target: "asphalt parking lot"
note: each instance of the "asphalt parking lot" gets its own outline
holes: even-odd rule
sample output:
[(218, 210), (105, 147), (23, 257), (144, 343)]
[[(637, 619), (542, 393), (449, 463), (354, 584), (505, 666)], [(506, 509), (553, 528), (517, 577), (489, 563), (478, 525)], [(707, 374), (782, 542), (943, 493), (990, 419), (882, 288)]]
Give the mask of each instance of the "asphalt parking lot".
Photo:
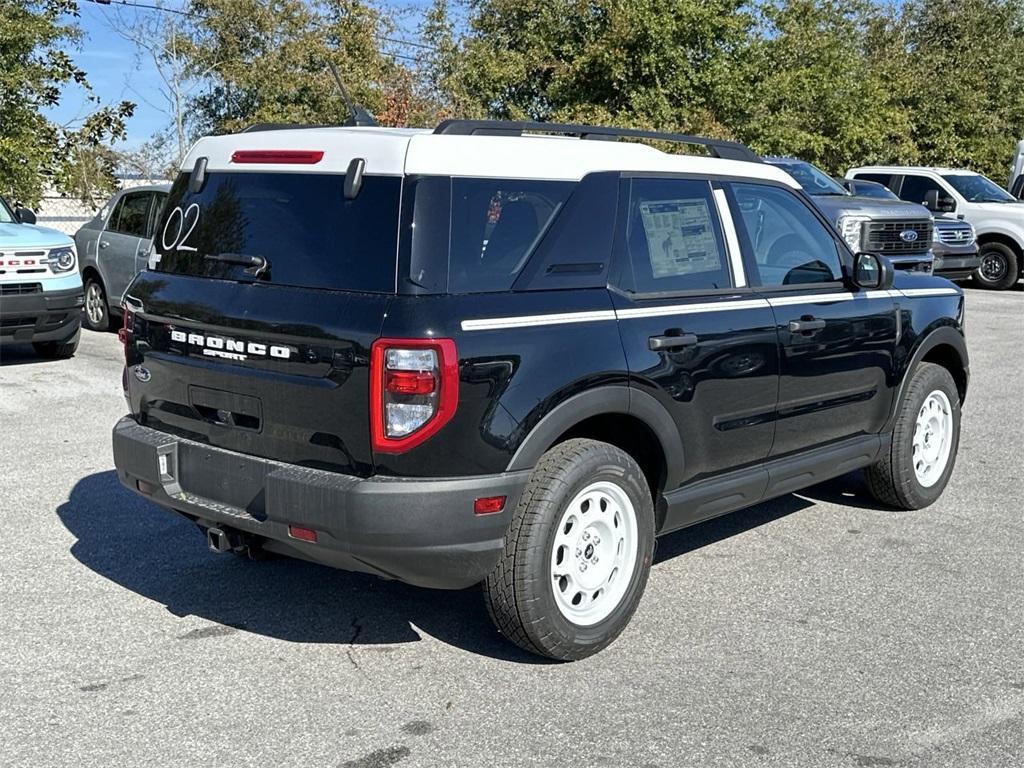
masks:
[(973, 370), (957, 469), (946, 495), (930, 510), (902, 514), (876, 507), (855, 474), (662, 539), (644, 600), (630, 627), (608, 651), (576, 664), (550, 664), (521, 653), (493, 631), (477, 592), (431, 592), (285, 559), (254, 563), (208, 552), (197, 529), (120, 489), (111, 466), (110, 428), (124, 410), (120, 381), (121, 351), (115, 334), (85, 333), (79, 354), (69, 362), (42, 362), (21, 346), (3, 349), (0, 368), (0, 766), (402, 766), (839, 766), (1018, 767), (1024, 763), (1024, 522), (1022, 507), (1024, 290), (1000, 293), (969, 290), (967, 325)]

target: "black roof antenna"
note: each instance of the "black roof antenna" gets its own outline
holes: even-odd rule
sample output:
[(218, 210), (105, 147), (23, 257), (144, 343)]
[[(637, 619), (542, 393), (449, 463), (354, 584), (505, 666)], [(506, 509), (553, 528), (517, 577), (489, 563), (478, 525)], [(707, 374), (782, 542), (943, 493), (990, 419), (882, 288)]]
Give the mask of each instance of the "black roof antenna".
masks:
[(344, 126), (377, 126), (378, 124), (372, 116), (364, 109), (353, 102), (344, 86), (336, 67), (333, 62), (328, 61), (328, 66), (333, 77), (337, 85), (342, 98), (349, 112), (349, 116), (343, 123)]

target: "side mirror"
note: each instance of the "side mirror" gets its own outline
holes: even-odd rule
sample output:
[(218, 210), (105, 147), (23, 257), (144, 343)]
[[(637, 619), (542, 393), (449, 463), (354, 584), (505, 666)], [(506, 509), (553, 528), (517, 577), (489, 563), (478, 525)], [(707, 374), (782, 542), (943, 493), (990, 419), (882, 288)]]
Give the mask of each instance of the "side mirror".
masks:
[(929, 210), (933, 212), (950, 212), (955, 211), (956, 207), (955, 200), (948, 196), (941, 194), (940, 190), (936, 189), (932, 189), (927, 191), (925, 195), (924, 206)]
[(892, 287), (894, 279), (894, 269), (890, 261), (885, 257), (870, 253), (857, 253), (854, 258), (853, 281), (857, 287), (872, 290), (887, 290)]
[(18, 206), (20, 207), (15, 208), (15, 216), (20, 223), (35, 225), (37, 220), (33, 211), (27, 208)]

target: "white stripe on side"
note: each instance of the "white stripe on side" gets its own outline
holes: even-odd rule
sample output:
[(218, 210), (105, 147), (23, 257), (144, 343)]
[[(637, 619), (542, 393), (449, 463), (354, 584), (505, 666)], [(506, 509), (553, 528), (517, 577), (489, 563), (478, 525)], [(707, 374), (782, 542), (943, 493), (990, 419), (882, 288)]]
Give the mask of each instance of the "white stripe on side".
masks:
[(906, 297), (924, 297), (931, 296), (954, 295), (959, 293), (958, 289), (954, 288), (922, 288), (918, 289), (905, 289), (899, 292)]
[(713, 194), (720, 220), (722, 224), (724, 234), (735, 287), (743, 287), (747, 285), (738, 238), (731, 209), (725, 191), (721, 189), (714, 189)]
[(644, 318), (683, 314), (763, 308), (767, 308), (769, 304), (766, 299), (753, 299), (674, 305), (620, 310), (616, 312), (618, 319)]
[(600, 310), (595, 311), (568, 313), (563, 313), (470, 320), (462, 320), (461, 325), (462, 331), (494, 330), (498, 329), (542, 326), (562, 324), (616, 320), (615, 310)]
[(636, 308), (620, 310), (604, 310), (580, 312), (463, 320), (460, 325), (463, 331), (497, 330), (501, 329), (545, 326), (614, 320), (622, 320), (702, 313), (789, 306), (793, 305), (853, 301), (861, 299), (896, 298), (910, 298), (951, 295), (960, 293), (956, 288), (922, 288), (901, 290), (875, 290), (857, 294), (844, 292), (721, 301)]

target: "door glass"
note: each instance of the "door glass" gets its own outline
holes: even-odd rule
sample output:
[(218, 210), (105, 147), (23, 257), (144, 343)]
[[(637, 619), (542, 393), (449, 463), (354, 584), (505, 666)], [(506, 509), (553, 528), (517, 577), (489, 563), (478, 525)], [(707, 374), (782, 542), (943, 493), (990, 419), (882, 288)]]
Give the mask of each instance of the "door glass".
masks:
[(835, 282), (841, 280), (842, 272), (837, 245), (827, 228), (794, 193), (779, 187), (757, 184), (737, 183), (732, 185), (741, 215), (737, 226), (753, 254), (761, 282), (764, 286), (781, 286)]
[(145, 237), (147, 229), (151, 195), (147, 193), (126, 194), (120, 201), (111, 218), (109, 230), (124, 234), (139, 237)]
[(627, 223), (627, 247), (633, 272), (632, 289), (637, 293), (695, 291), (728, 288), (732, 285), (724, 243), (709, 183), (703, 181), (675, 179), (637, 179), (632, 182)]
[(167, 198), (167, 194), (162, 192), (153, 193), (153, 205), (147, 229), (145, 235), (146, 239), (151, 239), (157, 223), (160, 219)]
[(899, 196), (902, 200), (920, 204), (924, 204), (927, 192), (935, 190), (939, 192), (940, 197), (947, 197), (948, 193), (936, 182), (924, 176), (910, 175), (906, 175), (903, 180)]

